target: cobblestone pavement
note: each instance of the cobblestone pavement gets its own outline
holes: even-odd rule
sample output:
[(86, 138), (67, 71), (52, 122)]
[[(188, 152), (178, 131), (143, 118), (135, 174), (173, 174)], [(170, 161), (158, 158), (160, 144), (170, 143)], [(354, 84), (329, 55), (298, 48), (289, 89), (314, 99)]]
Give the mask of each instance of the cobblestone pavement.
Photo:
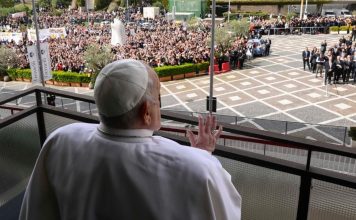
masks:
[[(337, 42), (341, 35), (304, 35), (300, 36), (271, 36), (272, 42), (271, 55), (267, 57), (259, 57), (246, 64), (244, 69), (214, 76), (214, 95), (218, 99), (217, 113), (222, 115), (255, 118), (259, 119), (247, 119), (248, 126), (256, 127), (260, 129), (276, 129), (277, 126), (270, 121), (263, 124), (259, 123), (250, 123), (265, 119), (272, 120), (289, 121), (288, 133), (294, 133), (294, 135), (319, 139), (320, 132), (327, 136), (326, 142), (334, 138), (327, 135), (334, 132), (327, 132), (328, 127), (315, 129), (298, 128), (298, 124), (293, 125), (293, 122), (327, 125), (348, 126), (356, 124), (356, 85), (349, 84), (345, 85), (341, 84), (324, 86), (323, 78), (317, 77), (308, 71), (304, 71), (302, 65), (301, 52), (306, 47), (312, 48), (314, 46), (320, 47), (320, 42), (326, 38), (329, 47)], [(162, 108), (183, 111), (204, 112), (206, 108), (206, 98), (209, 94), (209, 75), (199, 77), (161, 83), (161, 92)], [(30, 83), (18, 82), (0, 82), (0, 99), (5, 98), (9, 95), (32, 86)], [(64, 99), (56, 99), (56, 103), (66, 108), (84, 112), (96, 111), (94, 106), (89, 107), (86, 103), (76, 102)], [(66, 87), (54, 87), (59, 89), (92, 96), (94, 92), (86, 88)], [(18, 105), (28, 106), (34, 103), (34, 97), (29, 96), (17, 101)], [(342, 139), (344, 133), (340, 132), (338, 140)], [(231, 118), (225, 120), (236, 120)], [(246, 119), (240, 123), (245, 123)], [(318, 130), (317, 135), (314, 130)], [(302, 133), (298, 134), (302, 129)]]

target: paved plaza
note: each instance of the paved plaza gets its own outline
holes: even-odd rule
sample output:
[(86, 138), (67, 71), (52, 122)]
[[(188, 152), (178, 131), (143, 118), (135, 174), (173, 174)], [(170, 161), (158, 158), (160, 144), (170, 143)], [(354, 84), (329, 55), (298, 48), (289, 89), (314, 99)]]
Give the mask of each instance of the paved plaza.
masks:
[[(218, 99), (217, 113), (227, 115), (234, 115), (245, 117), (269, 119), (332, 125), (347, 126), (356, 125), (356, 85), (348, 84), (328, 85), (328, 95), (324, 83), (324, 78), (316, 78), (314, 74), (303, 70), (301, 54), (305, 47), (311, 48), (315, 46), (319, 48), (322, 40), (326, 39), (329, 46), (337, 42), (341, 35), (305, 35), (301, 36), (271, 36), (272, 42), (272, 52), (270, 56), (256, 58), (251, 62), (247, 62), (246, 68), (215, 76), (214, 81), (214, 96)], [(176, 109), (188, 111), (206, 111), (206, 97), (209, 93), (209, 76), (162, 83), (161, 96), (163, 109)]]
[[(302, 65), (301, 52), (306, 46), (310, 48), (314, 46), (320, 47), (321, 40), (326, 39), (329, 46), (337, 42), (341, 35), (304, 35), (300, 36), (271, 36), (272, 42), (271, 55), (267, 57), (259, 57), (246, 64), (244, 69), (214, 76), (214, 95), (218, 99), (217, 114), (245, 117), (318, 124), (348, 126), (356, 124), (356, 85), (349, 84), (345, 85), (340, 84), (328, 86), (328, 94), (326, 94), (326, 88), (323, 83), (323, 78), (316, 78), (314, 74), (303, 70)], [(162, 108), (183, 111), (204, 112), (206, 108), (206, 97), (209, 93), (209, 75), (199, 77), (161, 83), (161, 92)], [(0, 82), (0, 99), (4, 98), (18, 90), (29, 88), (33, 84), (20, 82)], [(65, 87), (54, 87), (56, 88), (82, 94), (92, 95), (93, 91), (86, 88)], [(88, 111), (88, 106), (65, 100), (64, 106), (82, 111)], [(30, 105), (35, 101), (25, 98), (17, 101), (21, 105)]]

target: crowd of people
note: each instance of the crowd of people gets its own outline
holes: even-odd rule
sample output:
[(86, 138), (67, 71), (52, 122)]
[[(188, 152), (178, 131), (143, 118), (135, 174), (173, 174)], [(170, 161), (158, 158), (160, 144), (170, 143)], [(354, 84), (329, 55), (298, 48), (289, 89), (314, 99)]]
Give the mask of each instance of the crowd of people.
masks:
[[(261, 17), (252, 17), (251, 19), (253, 22), (253, 29), (257, 32), (270, 33), (270, 34), (279, 33), (283, 33), (288, 34), (304, 32), (311, 30), (307, 28), (315, 28), (310, 32), (315, 33), (327, 33), (329, 27), (333, 26), (337, 26), (339, 27), (344, 26), (348, 26), (350, 27), (356, 25), (356, 20), (353, 16), (348, 18), (336, 17), (311, 16), (305, 19), (302, 19), (298, 17), (294, 17), (290, 19), (278, 17), (277, 18), (265, 19)], [(278, 30), (275, 32), (271, 30), (276, 29)]]
[(307, 47), (302, 53), (303, 64), (304, 70), (307, 68), (313, 73), (315, 73), (315, 77), (325, 77), (325, 83), (331, 84), (331, 83), (335, 84), (340, 83), (346, 84), (351, 82), (356, 83), (356, 43), (353, 44), (352, 37), (347, 38), (343, 37), (339, 39), (339, 43), (332, 45), (334, 46), (328, 47), (326, 40), (321, 43), (320, 48), (314, 47), (310, 52)]
[[(208, 61), (210, 56), (210, 49), (207, 41), (210, 31), (210, 27), (209, 23), (203, 23), (198, 30), (187, 28), (186, 22), (180, 23), (173, 22), (161, 17), (151, 20), (144, 19), (142, 13), (132, 9), (129, 15), (130, 22), (125, 22), (125, 28), (127, 37), (125, 45), (112, 46), (111, 50), (114, 55), (114, 59), (121, 59), (130, 58), (142, 60), (154, 67), (168, 65), (179, 65), (183, 63), (197, 63)], [(40, 28), (53, 28), (64, 27), (66, 32), (66, 37), (60, 38), (47, 38), (50, 48), (51, 66), (53, 70), (60, 70), (78, 72), (83, 72), (88, 71), (85, 66), (84, 53), (88, 45), (96, 44), (101, 46), (110, 45), (111, 35), (111, 22), (116, 18), (126, 21), (126, 14), (122, 11), (116, 11), (111, 13), (103, 12), (99, 12), (81, 13), (77, 11), (65, 11), (60, 15), (56, 15), (46, 12), (39, 12), (39, 24)], [(13, 18), (10, 16), (0, 20), (0, 29), (5, 29), (10, 32), (19, 32), (26, 24), (29, 28), (33, 22), (30, 17)], [(29, 65), (26, 56), (26, 46), (32, 44), (27, 37), (27, 32), (23, 32), (23, 36), (25, 40), (19, 43), (4, 41), (0, 42), (1, 44), (14, 49), (19, 56), (21, 61), (19, 67), (28, 69)], [(237, 51), (240, 53), (245, 53), (247, 39), (243, 38), (236, 38), (229, 51)], [(89, 21), (89, 26), (85, 23)]]

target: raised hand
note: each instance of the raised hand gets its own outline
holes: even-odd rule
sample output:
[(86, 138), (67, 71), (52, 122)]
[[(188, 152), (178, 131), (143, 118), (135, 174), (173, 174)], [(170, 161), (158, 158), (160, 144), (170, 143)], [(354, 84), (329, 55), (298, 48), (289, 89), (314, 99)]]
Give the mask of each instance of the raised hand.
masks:
[(219, 137), (221, 134), (222, 130), (222, 126), (221, 126), (216, 130), (217, 123), (216, 118), (216, 117), (212, 115), (209, 115), (204, 119), (200, 114), (198, 118), (199, 124), (199, 128), (198, 135), (195, 135), (191, 130), (187, 130), (187, 135), (191, 144), (192, 147), (194, 147), (206, 150), (209, 152), (213, 152), (215, 149), (216, 142)]

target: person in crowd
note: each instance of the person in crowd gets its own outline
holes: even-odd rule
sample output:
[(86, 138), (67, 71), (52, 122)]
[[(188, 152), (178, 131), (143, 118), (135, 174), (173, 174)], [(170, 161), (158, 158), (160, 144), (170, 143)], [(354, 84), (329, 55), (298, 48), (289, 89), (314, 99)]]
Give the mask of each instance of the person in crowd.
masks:
[(325, 54), (327, 47), (327, 43), (325, 39), (322, 43), (321, 41), (320, 53), (324, 55), (325, 55)]
[(352, 30), (352, 41), (355, 41), (356, 39), (356, 25), (353, 25)]
[(355, 85), (356, 81), (356, 53), (355, 51), (352, 58), (351, 71), (351, 79), (353, 79), (353, 82)]
[(315, 73), (316, 69), (316, 61), (318, 54), (319, 54), (321, 53), (317, 51), (319, 50), (315, 47), (314, 47), (311, 53), (310, 60), (311, 69), (312, 73)]
[(322, 77), (324, 76), (322, 74), (323, 72), (325, 60), (325, 58), (324, 54), (320, 53), (321, 54), (317, 54), (316, 63), (317, 66), (316, 71), (316, 79), (318, 76), (318, 72), (319, 74), (319, 76)]
[(342, 60), (341, 61), (341, 56), (337, 56), (335, 62), (335, 66), (334, 81), (333, 79), (334, 84), (338, 83), (340, 78), (341, 75), (342, 77), (344, 66), (344, 64)]
[(243, 69), (245, 58), (246, 60), (246, 54), (245, 49), (244, 51), (241, 47), (238, 52), (238, 59), (239, 69)]
[(149, 220), (190, 219), (215, 220), (213, 219), (241, 220), (241, 197), (231, 181), (231, 177), (212, 154), (215, 148), (216, 142), (222, 131), (220, 126), (217, 130), (215, 117), (210, 115), (205, 118), (199, 117), (199, 130), (197, 136), (190, 130), (187, 134), (192, 147), (184, 146), (165, 138), (153, 135), (161, 126), (159, 95), (160, 85), (157, 75), (151, 67), (139, 61), (131, 59), (123, 59), (109, 64), (102, 69), (95, 84), (94, 95), (99, 114), (100, 124), (75, 123), (58, 129), (49, 136), (40, 153), (25, 193), (19, 219), (24, 220), (56, 220), (62, 219), (89, 220), (145, 219)]
[(270, 38), (267, 38), (266, 43), (266, 49), (265, 54), (267, 57), (270, 53), (270, 49), (272, 42)]
[(311, 69), (309, 61), (310, 59), (310, 52), (307, 46), (303, 52), (302, 51), (303, 66), (303, 67), (305, 71), (305, 66), (307, 63), (307, 66), (310, 72)]
[(332, 51), (328, 51), (328, 52), (327, 56), (323, 57), (325, 69), (325, 83), (331, 84), (331, 79), (335, 71), (335, 64), (334, 59), (332, 53)]
[(343, 64), (344, 62), (344, 67), (342, 75), (342, 79), (344, 84), (349, 82), (350, 75), (351, 71), (352, 65), (351, 55), (349, 55), (345, 58), (344, 59)]

